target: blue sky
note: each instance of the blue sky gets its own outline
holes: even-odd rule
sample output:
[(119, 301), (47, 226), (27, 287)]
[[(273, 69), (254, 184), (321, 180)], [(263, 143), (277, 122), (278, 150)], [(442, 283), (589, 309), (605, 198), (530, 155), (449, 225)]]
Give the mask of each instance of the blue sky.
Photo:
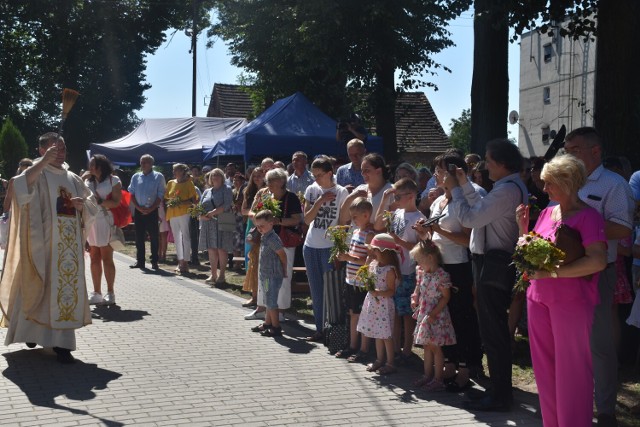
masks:
[[(169, 34), (165, 43), (151, 56), (147, 58), (147, 81), (153, 87), (144, 93), (148, 100), (138, 114), (140, 118), (191, 117), (191, 92), (192, 60), (189, 52), (191, 40), (183, 33), (177, 32), (173, 37)], [(452, 69), (451, 74), (441, 70), (438, 76), (424, 77), (437, 85), (439, 90), (435, 91), (431, 88), (423, 88), (446, 133), (449, 133), (451, 119), (459, 117), (463, 109), (470, 108), (470, 96), (473, 62), (473, 14), (469, 10), (450, 23), (449, 30), (456, 45), (443, 51), (434, 57), (436, 61)], [(212, 49), (205, 49), (205, 41), (202, 37), (198, 43), (197, 116), (206, 116), (209, 98), (214, 83), (223, 83), (236, 84), (241, 70), (231, 65), (228, 51), (222, 40), (216, 40)], [(509, 46), (509, 76), (510, 80), (509, 103), (509, 111), (518, 109), (519, 63), (519, 45), (516, 43)], [(509, 125), (509, 137), (518, 138), (518, 126)]]

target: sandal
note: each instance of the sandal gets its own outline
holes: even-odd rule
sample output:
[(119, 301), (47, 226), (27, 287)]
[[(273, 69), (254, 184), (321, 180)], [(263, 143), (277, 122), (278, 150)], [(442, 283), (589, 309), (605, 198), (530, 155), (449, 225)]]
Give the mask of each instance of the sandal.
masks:
[(260, 333), (262, 335), (260, 336), (269, 337), (278, 337), (282, 336), (282, 328), (280, 327), (277, 328), (273, 327), (268, 327), (270, 328), (266, 329)]
[(376, 360), (376, 361), (367, 365), (366, 370), (369, 372), (375, 372), (382, 368), (384, 364), (384, 363), (378, 360)]
[(324, 335), (320, 332), (316, 332), (315, 334), (309, 337), (306, 337), (305, 340), (309, 342), (323, 342), (324, 338)]
[(351, 363), (355, 363), (356, 362), (361, 363), (367, 360), (368, 356), (367, 352), (359, 351), (357, 353), (353, 354), (347, 358), (347, 361)]
[(254, 332), (262, 332), (266, 330), (271, 326), (270, 324), (262, 323), (261, 324), (251, 328), (251, 331)]
[(429, 392), (443, 391), (445, 388), (444, 384), (442, 380), (436, 379), (434, 378), (432, 381), (422, 387), (421, 386), (421, 390)]
[(357, 352), (355, 351), (357, 350), (348, 348), (349, 349), (342, 349), (335, 353), (335, 357), (338, 358), (347, 358)]
[(432, 381), (433, 379), (434, 378), (426, 375), (423, 375), (422, 377), (412, 383), (413, 386), (416, 387), (422, 387), (426, 385)]
[(397, 372), (397, 368), (395, 366), (387, 364), (386, 364), (378, 370), (378, 373), (381, 375), (389, 375)]

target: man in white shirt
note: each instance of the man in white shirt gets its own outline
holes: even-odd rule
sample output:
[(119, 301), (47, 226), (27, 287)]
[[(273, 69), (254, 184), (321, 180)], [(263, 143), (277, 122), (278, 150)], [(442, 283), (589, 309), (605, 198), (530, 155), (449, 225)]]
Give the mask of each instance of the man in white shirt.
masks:
[(585, 203), (599, 211), (605, 219), (605, 232), (608, 242), (608, 264), (606, 269), (600, 273), (599, 284), (600, 302), (595, 311), (591, 337), (591, 343), (595, 388), (595, 400), (598, 413), (598, 426), (616, 426), (615, 410), (617, 390), (617, 377), (618, 361), (613, 337), (612, 308), (616, 278), (615, 263), (617, 255), (617, 240), (631, 236), (634, 205), (631, 187), (621, 176), (604, 168), (602, 164), (602, 142), (596, 130), (591, 127), (583, 127), (574, 130), (565, 137), (564, 151), (583, 161), (588, 174), (587, 183), (579, 190), (579, 196)]

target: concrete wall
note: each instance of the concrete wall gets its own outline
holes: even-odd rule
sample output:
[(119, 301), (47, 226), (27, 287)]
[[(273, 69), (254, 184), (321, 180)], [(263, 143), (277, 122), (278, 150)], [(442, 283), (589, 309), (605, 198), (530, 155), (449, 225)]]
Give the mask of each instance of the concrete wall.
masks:
[[(596, 45), (595, 40), (573, 40), (567, 37), (560, 37), (556, 28), (554, 37), (534, 31), (525, 34), (521, 37), (520, 58), (519, 147), (524, 156), (543, 156), (553, 138), (543, 141), (543, 133), (556, 131), (564, 124), (567, 128), (567, 132), (579, 127), (593, 125), (595, 77)], [(551, 55), (549, 62), (545, 62), (545, 45), (550, 45)], [(549, 91), (548, 103), (544, 102), (545, 89)]]

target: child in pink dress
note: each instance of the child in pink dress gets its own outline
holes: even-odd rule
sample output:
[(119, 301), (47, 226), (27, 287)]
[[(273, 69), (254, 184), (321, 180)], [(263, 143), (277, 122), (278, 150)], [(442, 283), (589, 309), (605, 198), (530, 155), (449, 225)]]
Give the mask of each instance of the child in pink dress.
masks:
[(375, 236), (369, 245), (371, 257), (375, 259), (369, 265), (369, 272), (375, 275), (376, 281), (375, 290), (371, 290), (367, 293), (358, 322), (357, 331), (370, 338), (374, 338), (376, 343), (376, 361), (367, 366), (367, 371), (373, 372), (377, 371), (382, 375), (391, 374), (397, 371), (394, 365), (394, 352), (392, 335), (393, 331), (393, 323), (395, 315), (395, 307), (393, 298), (400, 275), (398, 256), (400, 248), (389, 234), (383, 233)]
[(443, 381), (444, 369), (444, 357), (442, 346), (456, 344), (455, 334), (447, 304), (450, 298), (451, 281), (448, 273), (440, 267), (441, 257), (438, 247), (431, 240), (425, 240), (416, 245), (410, 253), (417, 263), (419, 281), (411, 298), (411, 304), (417, 324), (414, 334), (414, 343), (424, 347), (424, 375), (413, 384), (427, 391), (441, 391), (445, 389)]

